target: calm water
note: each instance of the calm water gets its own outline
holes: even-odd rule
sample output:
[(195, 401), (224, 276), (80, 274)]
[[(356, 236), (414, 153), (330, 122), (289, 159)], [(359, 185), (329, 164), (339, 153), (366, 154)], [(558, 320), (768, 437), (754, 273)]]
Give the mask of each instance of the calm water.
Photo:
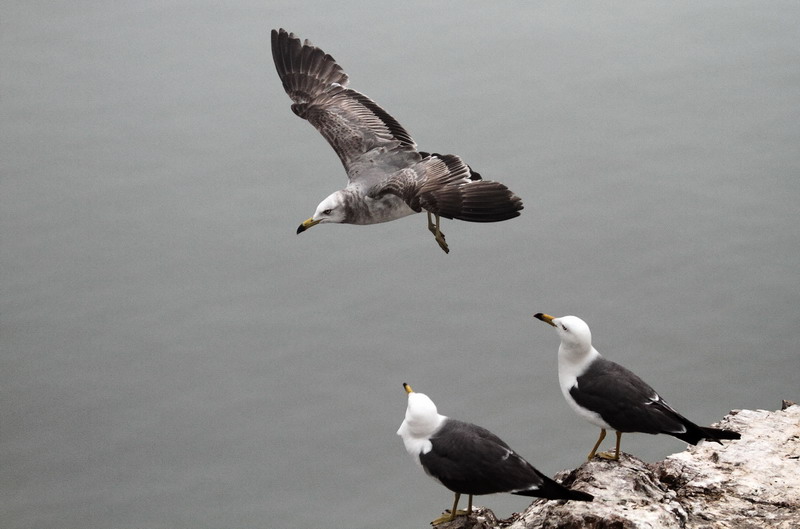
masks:
[[(402, 381), (431, 396), (443, 413), (490, 427), (547, 474), (580, 464), (598, 432), (569, 412), (555, 378), (557, 336), (532, 313), (577, 314), (590, 323), (599, 351), (637, 371), (688, 417), (710, 424), (732, 408), (778, 408), (781, 398), (797, 398), (800, 285), (800, 48), (797, 3), (678, 2), (656, 7), (634, 3), (595, 7), (551, 3), (492, 7), (461, 2), (399, 3), (377, 9), (373, 3), (182, 3), (21, 3), (5, 7), (0, 27), (0, 150), (2, 225), (0, 323), (0, 526), (11, 528), (423, 527), (451, 502), (451, 494), (415, 469), (395, 433), (406, 409)], [(485, 177), (504, 181), (526, 201), (523, 217), (495, 226), (446, 221), (450, 256), (438, 250), (420, 215), (376, 227), (321, 226), (297, 237), (295, 227), (346, 180), (338, 160), (315, 130), (292, 114), (271, 62), (268, 30), (281, 25), (314, 41), (341, 61), (354, 87), (373, 97), (410, 130), (422, 149), (458, 153)], [(651, 461), (684, 448), (669, 437), (627, 436), (623, 448)], [(495, 496), (479, 499), (505, 516), (528, 505), (525, 497)]]

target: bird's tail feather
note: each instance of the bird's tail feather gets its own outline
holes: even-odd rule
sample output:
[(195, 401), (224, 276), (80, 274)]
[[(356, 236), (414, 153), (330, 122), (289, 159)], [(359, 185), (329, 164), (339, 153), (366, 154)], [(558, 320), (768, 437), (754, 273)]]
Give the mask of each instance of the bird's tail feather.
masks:
[[(496, 222), (510, 219), (519, 216), (523, 207), (521, 199), (500, 182), (482, 180), (480, 173), (475, 172), (456, 155), (443, 155), (434, 153), (424, 159), (426, 180), (419, 192), (419, 205), (426, 210), (444, 217), (473, 222)], [(428, 153), (419, 153), (426, 157)]]
[(706, 436), (705, 438), (708, 440), (712, 440), (716, 441), (723, 440), (736, 440), (741, 438), (740, 433), (730, 430), (707, 427), (702, 427), (700, 428)]
[(578, 501), (593, 501), (593, 495), (581, 491), (570, 489), (547, 477), (542, 475), (544, 482), (535, 488), (527, 490), (515, 491), (512, 494), (550, 499), (558, 499)]
[(680, 416), (681, 421), (685, 428), (685, 431), (680, 433), (669, 433), (676, 437), (691, 444), (695, 445), (702, 440), (707, 440), (716, 442), (722, 445), (721, 440), (731, 440), (740, 439), (740, 433), (730, 430), (708, 427), (701, 427)]

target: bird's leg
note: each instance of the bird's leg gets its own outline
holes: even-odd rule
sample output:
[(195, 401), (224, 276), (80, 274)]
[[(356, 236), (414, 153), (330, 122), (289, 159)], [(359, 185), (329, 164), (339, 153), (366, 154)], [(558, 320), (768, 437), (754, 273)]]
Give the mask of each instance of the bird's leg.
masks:
[(595, 455), (598, 448), (601, 443), (605, 437), (606, 435), (606, 430), (601, 428), (601, 432), (599, 437), (588, 456), (587, 461), (591, 461)]
[(431, 212), (426, 210), (427, 217), (428, 223), (428, 227), (429, 231), (435, 235), (436, 235), (436, 227), (433, 222), (432, 220), (432, 216)]
[(449, 253), (449, 248), (445, 240), (445, 236), (440, 229), (440, 216), (437, 214), (435, 214), (435, 225), (432, 220), (431, 213), (432, 212), (426, 211), (428, 220), (428, 228), (434, 236), (436, 241), (445, 253)]
[(451, 512), (449, 520), (451, 521), (454, 520), (457, 515), (457, 507), (460, 497), (461, 493), (455, 493), (454, 503)]
[(442, 516), (431, 522), (431, 525), (437, 525), (446, 522), (452, 521), (458, 516), (469, 516), (472, 511), (473, 495), (469, 494), (468, 509), (466, 510), (457, 510), (457, 506), (461, 495), (460, 493), (455, 493), (453, 508), (449, 512), (445, 511)]
[(620, 444), (622, 432), (616, 431), (616, 445), (614, 453), (608, 452), (597, 453), (598, 457), (605, 459), (617, 461), (619, 460), (620, 452)]

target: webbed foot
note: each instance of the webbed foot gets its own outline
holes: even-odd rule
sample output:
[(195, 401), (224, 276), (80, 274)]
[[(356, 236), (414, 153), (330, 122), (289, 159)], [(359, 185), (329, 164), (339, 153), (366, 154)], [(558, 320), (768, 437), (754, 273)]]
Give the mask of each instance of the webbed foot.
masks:
[(438, 518), (432, 521), (430, 525), (438, 525), (443, 523), (452, 521), (458, 516), (467, 516), (471, 513), (465, 510), (456, 510), (454, 514), (448, 509)]

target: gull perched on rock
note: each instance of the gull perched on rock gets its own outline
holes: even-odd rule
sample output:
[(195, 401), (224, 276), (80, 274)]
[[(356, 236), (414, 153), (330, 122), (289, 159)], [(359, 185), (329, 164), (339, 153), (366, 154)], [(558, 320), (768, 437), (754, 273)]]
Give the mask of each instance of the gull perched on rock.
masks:
[[(455, 493), (453, 508), (450, 513), (434, 520), (433, 525), (452, 520), (458, 515), (470, 515), (473, 495), (504, 493), (553, 499), (592, 501), (593, 496), (587, 493), (566, 488), (537, 470), (493, 433), (477, 425), (449, 418), (439, 414), (435, 405), (427, 395), (414, 392), (410, 386), (404, 382), (403, 386), (409, 396), (405, 419), (396, 433), (401, 437), (408, 452), (426, 473)], [(456, 511), (461, 494), (469, 494), (468, 511)]]
[[(694, 445), (703, 440), (710, 440), (720, 443), (722, 439), (739, 439), (741, 434), (728, 430), (698, 426), (677, 412), (650, 386), (635, 374), (619, 364), (606, 359), (592, 346), (591, 331), (583, 320), (574, 316), (555, 317), (538, 312), (534, 317), (554, 327), (562, 339), (558, 351), (558, 371), (561, 390), (569, 405), (576, 413), (601, 429), (600, 436), (588, 456), (589, 461), (596, 455), (605, 459), (618, 460), (620, 455), (620, 442), (622, 433), (637, 432), (652, 434), (668, 434)], [(616, 448), (614, 453), (605, 452), (596, 453), (600, 444), (605, 437), (607, 428), (616, 430)]]
[(428, 228), (443, 251), (450, 252), (440, 227), (440, 217), (476, 222), (498, 222), (516, 217), (523, 208), (522, 201), (503, 184), (484, 180), (456, 155), (421, 152), (408, 132), (390, 115), (368, 97), (348, 87), (348, 76), (331, 56), (307, 40), (303, 42), (293, 34), (281, 29), (271, 32), (273, 60), (284, 88), (293, 102), (291, 108), (296, 115), (309, 121), (325, 138), (336, 152), (345, 168), (349, 181), (345, 188), (331, 194), (319, 204), (313, 216), (299, 225), (298, 234), (320, 223), (372, 224), (390, 221), (425, 210), (428, 217)]

